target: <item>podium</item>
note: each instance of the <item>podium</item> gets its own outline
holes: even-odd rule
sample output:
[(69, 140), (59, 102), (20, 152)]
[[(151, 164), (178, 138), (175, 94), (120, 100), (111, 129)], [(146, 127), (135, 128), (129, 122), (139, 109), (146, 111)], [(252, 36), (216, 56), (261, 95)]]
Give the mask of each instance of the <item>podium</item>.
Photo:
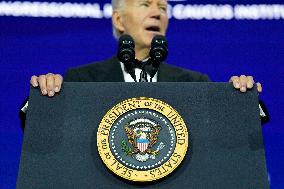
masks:
[[(55, 189), (88, 188), (104, 189), (123, 188), (199, 188), (216, 188), (220, 189), (247, 188), (269, 188), (268, 178), (266, 170), (265, 157), (259, 113), (257, 93), (255, 89), (244, 93), (237, 91), (229, 83), (82, 83), (68, 82), (63, 85), (61, 93), (52, 98), (41, 96), (39, 90), (31, 89), (28, 111), (17, 184), (18, 189), (33, 188), (40, 189), (51, 188)], [(182, 162), (172, 173), (161, 179), (151, 182), (133, 182), (121, 178), (110, 171), (104, 164), (99, 154), (97, 144), (97, 136), (98, 128), (105, 114), (117, 104), (125, 100), (140, 97), (158, 99), (168, 104), (178, 112), (187, 126), (188, 134), (188, 147), (187, 152)]]

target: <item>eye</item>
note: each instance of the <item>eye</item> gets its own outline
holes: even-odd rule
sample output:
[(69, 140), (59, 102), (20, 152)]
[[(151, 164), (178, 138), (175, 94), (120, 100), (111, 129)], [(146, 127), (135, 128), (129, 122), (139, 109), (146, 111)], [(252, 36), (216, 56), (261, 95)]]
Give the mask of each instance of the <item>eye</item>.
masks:
[(167, 5), (160, 5), (159, 7), (161, 11), (167, 12)]
[(140, 5), (145, 7), (149, 7), (149, 2), (148, 1), (144, 1), (143, 3), (142, 1)]
[(160, 6), (160, 10), (163, 10), (161, 11), (167, 12), (167, 6)]

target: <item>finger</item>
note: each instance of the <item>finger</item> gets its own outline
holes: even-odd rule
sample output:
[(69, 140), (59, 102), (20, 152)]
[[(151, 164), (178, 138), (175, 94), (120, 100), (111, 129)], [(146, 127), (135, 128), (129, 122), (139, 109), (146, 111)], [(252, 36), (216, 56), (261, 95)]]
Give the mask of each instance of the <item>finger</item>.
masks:
[(59, 92), (60, 91), (63, 80), (63, 77), (61, 75), (57, 74), (55, 75), (54, 76), (54, 85), (55, 89), (54, 90), (55, 92)]
[(50, 73), (46, 74), (46, 84), (48, 95), (48, 96), (52, 97), (50, 96), (54, 96), (54, 74)]
[(41, 92), (43, 95), (47, 95), (46, 82), (46, 76), (44, 75), (40, 75), (37, 80), (38, 80), (38, 82)]
[(34, 87), (38, 87), (38, 80), (37, 82), (38, 77), (34, 75), (31, 77), (30, 84)]
[(254, 84), (254, 80), (252, 76), (247, 76), (247, 86), (245, 86), (249, 89), (251, 89), (252, 88)]
[(261, 93), (263, 89), (262, 90), (262, 86), (259, 82), (255, 84), (257, 85), (257, 90), (260, 94)]
[(234, 88), (239, 89), (240, 87), (239, 77), (238, 76), (235, 76), (231, 77), (231, 78), (229, 82), (232, 82), (234, 87)]
[(240, 78), (240, 91), (242, 92), (246, 92), (247, 88), (247, 77), (245, 75), (241, 75)]

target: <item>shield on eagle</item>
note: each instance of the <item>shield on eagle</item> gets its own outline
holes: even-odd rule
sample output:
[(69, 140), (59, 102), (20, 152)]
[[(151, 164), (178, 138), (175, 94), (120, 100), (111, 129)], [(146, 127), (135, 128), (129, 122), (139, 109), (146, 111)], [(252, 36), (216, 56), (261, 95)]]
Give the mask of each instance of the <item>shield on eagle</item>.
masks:
[(149, 140), (141, 137), (137, 139), (137, 148), (141, 151), (139, 152), (143, 152), (148, 148), (149, 142)]
[(149, 158), (154, 159), (164, 147), (165, 146), (163, 142), (159, 142), (161, 143), (154, 149), (153, 146), (157, 143), (159, 134), (161, 129), (161, 126), (154, 121), (150, 119), (146, 118), (136, 118), (124, 126), (126, 134), (127, 134), (128, 141), (132, 146), (133, 148), (127, 146), (126, 142), (123, 139), (121, 143), (122, 147), (122, 151), (124, 151), (126, 155), (129, 155), (141, 162), (146, 162)]

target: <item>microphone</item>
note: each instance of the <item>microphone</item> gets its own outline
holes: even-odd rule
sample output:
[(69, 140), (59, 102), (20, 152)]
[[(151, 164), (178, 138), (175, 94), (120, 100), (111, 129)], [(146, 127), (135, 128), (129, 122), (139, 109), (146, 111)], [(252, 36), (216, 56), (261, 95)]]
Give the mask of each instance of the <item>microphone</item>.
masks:
[(161, 62), (162, 62), (167, 58), (168, 54), (168, 45), (165, 37), (161, 35), (156, 35), (152, 40), (151, 44), (151, 48), (149, 53), (150, 55), (150, 60), (152, 63), (153, 68), (152, 69), (150, 75), (151, 78), (153, 78), (156, 73), (157, 72)]
[(134, 72), (133, 66), (132, 66), (135, 60), (135, 44), (133, 38), (129, 35), (123, 35), (119, 38), (118, 47), (118, 51), (117, 56), (119, 61), (123, 63), (127, 72), (131, 75), (131, 76), (136, 82), (135, 70)]

